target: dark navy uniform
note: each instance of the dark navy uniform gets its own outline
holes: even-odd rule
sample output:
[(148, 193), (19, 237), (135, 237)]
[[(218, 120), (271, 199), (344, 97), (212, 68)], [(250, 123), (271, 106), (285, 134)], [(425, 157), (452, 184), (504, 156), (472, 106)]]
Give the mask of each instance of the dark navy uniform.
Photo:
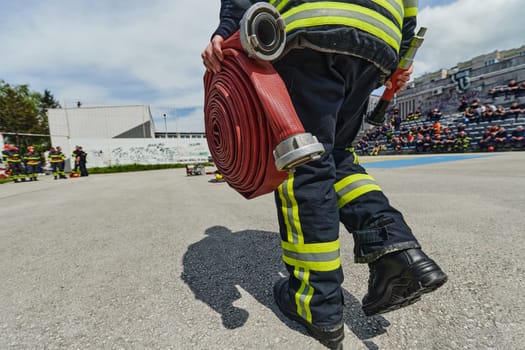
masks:
[(23, 158), (26, 165), (26, 174), (29, 178), (30, 181), (37, 181), (38, 179), (38, 170), (40, 163), (41, 158), (39, 154), (34, 151), (34, 148), (30, 147), (29, 146), (27, 154), (25, 153)]
[(48, 155), (48, 158), (50, 162), (55, 180), (59, 178), (63, 179), (67, 179), (66, 178), (64, 170), (65, 160), (65, 156), (58, 147), (56, 149), (54, 148), (51, 149)]
[(87, 153), (83, 151), (82, 147), (78, 146), (77, 146), (75, 150), (72, 154), (72, 158), (76, 161), (75, 162), (74, 172), (80, 172), (80, 176), (88, 176), (88, 172), (86, 167), (87, 159)]
[(10, 174), (10, 178), (16, 183), (20, 182), (22, 177), (23, 177), (21, 164), (22, 162), (22, 158), (20, 153), (17, 147), (12, 147), (5, 152), (5, 156), (7, 164)]
[[(420, 246), (400, 212), (391, 206), (378, 183), (359, 163), (351, 145), (359, 131), (371, 92), (382, 84), (392, 74), (414, 35), (417, 11), (417, 0), (388, 0), (380, 1), (344, 0), (331, 2), (290, 0), (269, 0), (279, 11), (286, 23), (287, 45), (285, 52), (273, 65), (285, 83), (296, 111), (306, 131), (315, 135), (327, 151), (321, 158), (296, 168), (275, 192), (284, 262), (290, 274), (289, 281), (274, 286), (274, 294), (279, 307), (287, 316), (304, 324), (312, 335), (326, 344), (337, 345), (342, 338), (343, 297), (341, 287), (343, 276), (340, 261), (339, 227), (341, 222), (353, 235), (355, 243), (355, 262), (372, 263), (389, 253), (418, 249)], [(222, 0), (221, 23), (214, 34), (227, 38), (235, 31), (242, 12), (233, 1)], [(368, 314), (391, 310), (395, 306), (383, 303), (375, 304)]]

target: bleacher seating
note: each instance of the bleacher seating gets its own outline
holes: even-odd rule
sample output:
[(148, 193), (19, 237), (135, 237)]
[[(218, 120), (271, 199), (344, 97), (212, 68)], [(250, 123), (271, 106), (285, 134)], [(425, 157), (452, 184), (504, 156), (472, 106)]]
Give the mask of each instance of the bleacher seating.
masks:
[[(489, 92), (482, 103), (489, 103), (495, 106), (501, 105), (507, 112), (513, 102), (517, 102), (522, 111), (518, 118), (511, 116), (501, 119), (496, 119), (492, 121), (498, 125), (503, 127), (510, 133), (519, 125), (525, 126), (525, 89), (523, 89), (525, 82), (520, 82), (520, 88), (510, 92), (506, 90), (510, 85), (499, 85), (494, 87), (495, 92)], [(487, 121), (482, 121), (478, 122), (473, 122), (465, 123), (465, 130), (471, 141), (468, 151), (478, 151), (478, 142), (491, 123)], [(440, 120), (439, 120), (443, 129), (449, 126), (453, 129), (457, 128), (463, 116), (463, 113), (451, 113), (447, 114), (443, 114)], [(425, 125), (432, 125), (432, 121), (427, 120), (424, 116), (415, 120), (404, 120), (401, 124), (400, 129), (406, 128), (410, 129), (415, 127), (417, 129)], [(386, 136), (377, 140), (381, 146), (381, 150), (378, 154), (395, 154), (400, 153), (394, 151), (392, 145), (388, 142)], [(402, 153), (412, 153), (416, 151), (413, 145), (408, 147), (404, 147)], [(369, 130), (363, 130), (356, 138), (356, 144)], [(399, 136), (399, 131), (394, 131), (393, 137)], [(376, 140), (370, 143), (370, 149)]]
[[(485, 121), (478, 123), (470, 123), (466, 124), (465, 130), (471, 141), (469, 150), (474, 152), (478, 151), (478, 142), (482, 137), (485, 130), (489, 127), (491, 123)], [(515, 129), (516, 126), (520, 125), (525, 126), (525, 115), (523, 114), (517, 119), (494, 120), (497, 125), (505, 127), (509, 132)], [(461, 114), (455, 113), (453, 114), (445, 115), (441, 118), (440, 122), (442, 126), (452, 125), (453, 128), (457, 127), (457, 121), (461, 116)], [(394, 152), (392, 145), (388, 144), (386, 137), (379, 140), (382, 150), (379, 154), (399, 154), (399, 152)], [(409, 129), (413, 127), (420, 127), (425, 124), (429, 125), (432, 123), (422, 120), (416, 120), (412, 121), (406, 121), (402, 123), (401, 128), (406, 127)], [(408, 147), (404, 147), (402, 154), (406, 154), (415, 153), (415, 146), (410, 146)], [(367, 131), (362, 131), (355, 140), (359, 140)], [(394, 132), (394, 136), (399, 135), (399, 132)], [(506, 147), (506, 149), (511, 149), (510, 147)]]

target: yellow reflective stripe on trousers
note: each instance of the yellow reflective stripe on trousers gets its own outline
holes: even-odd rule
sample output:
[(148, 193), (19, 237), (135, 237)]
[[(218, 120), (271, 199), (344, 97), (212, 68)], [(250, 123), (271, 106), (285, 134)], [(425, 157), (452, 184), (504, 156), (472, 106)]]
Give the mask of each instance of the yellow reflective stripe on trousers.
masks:
[[(301, 224), (299, 218), (299, 210), (297, 202), (295, 198), (293, 186), (294, 184), (294, 173), (290, 172), (288, 178), (279, 186), (278, 191), (279, 197), (281, 201), (281, 210), (287, 233), (287, 242), (282, 241), (283, 247), (283, 260), (286, 264), (285, 256), (286, 252), (285, 246), (289, 251), (296, 252), (296, 248), (288, 249), (291, 247), (304, 245), (304, 239)], [(293, 264), (289, 264), (294, 267), (293, 273), (296, 279), (301, 281), (301, 285), (295, 294), (294, 298), (297, 306), (297, 314), (310, 323), (312, 323), (312, 316), (310, 306), (311, 299), (314, 293), (314, 289), (309, 283), (310, 273), (309, 269)], [(312, 248), (316, 251), (316, 246)]]
[(282, 241), (283, 257), (283, 261), (289, 265), (296, 267), (317, 271), (321, 271), (325, 272), (330, 271), (334, 271), (340, 267), (340, 243), (339, 239), (335, 241), (323, 243), (299, 244), (292, 244), (288, 242)]
[(375, 180), (372, 176), (365, 174), (356, 174), (345, 177), (334, 185), (338, 198), (338, 207), (341, 208), (355, 199), (369, 192), (374, 191), (382, 191), (375, 181)]
[(349, 147), (344, 150), (350, 152), (351, 152), (353, 156), (353, 164), (358, 165), (359, 165), (359, 159), (354, 147)]
[(386, 17), (375, 11), (365, 7), (353, 4), (348, 4), (336, 2), (317, 2), (313, 3), (305, 3), (289, 10), (282, 14), (282, 16), (286, 23), (286, 31), (288, 32), (300, 28), (325, 25), (342, 25), (356, 28), (362, 30), (371, 34), (386, 42), (397, 51), (399, 51), (401, 36), (400, 26), (396, 24)]
[(417, 16), (418, 12), (418, 0), (403, 0), (404, 12), (404, 16), (405, 18), (409, 17), (413, 17)]
[(304, 244), (304, 239), (302, 229), (299, 217), (299, 209), (295, 197), (293, 188), (294, 180), (294, 176), (293, 172), (290, 172), (287, 180), (286, 180), (279, 186), (278, 191), (281, 202), (281, 209), (285, 225), (286, 226), (288, 242), (295, 244)]
[(297, 307), (297, 314), (299, 315), (308, 322), (312, 324), (312, 316), (310, 306), (310, 302), (314, 293), (314, 288), (307, 283), (310, 277), (310, 271), (303, 269), (295, 269), (294, 274), (295, 278), (301, 281), (301, 285), (299, 289), (295, 295), (295, 300)]

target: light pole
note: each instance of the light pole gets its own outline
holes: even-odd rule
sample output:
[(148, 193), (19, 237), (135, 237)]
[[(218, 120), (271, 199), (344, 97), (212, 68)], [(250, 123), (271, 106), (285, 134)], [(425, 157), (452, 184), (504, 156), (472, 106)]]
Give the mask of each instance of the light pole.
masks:
[(167, 125), (167, 117), (165, 113), (163, 114), (165, 125), (165, 136), (166, 140), (168, 138)]

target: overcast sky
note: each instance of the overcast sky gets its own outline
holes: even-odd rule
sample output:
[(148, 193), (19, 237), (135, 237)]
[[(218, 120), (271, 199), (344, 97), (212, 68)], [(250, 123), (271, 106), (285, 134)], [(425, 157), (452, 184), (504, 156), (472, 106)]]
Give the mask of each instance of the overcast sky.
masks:
[[(28, 84), (32, 90), (42, 92), (47, 88), (64, 107), (76, 106), (76, 101), (81, 101), (84, 107), (129, 104), (149, 104), (158, 130), (165, 130), (162, 115), (166, 111), (169, 131), (203, 131), (203, 70), (200, 54), (218, 23), (220, 0), (0, 0), (0, 78), (12, 85)], [(522, 0), (420, 0), (419, 25), (429, 27), (425, 41), (417, 56), (414, 77), (443, 68), (451, 68), (457, 63), (485, 53), (519, 47), (525, 44), (525, 7)]]

